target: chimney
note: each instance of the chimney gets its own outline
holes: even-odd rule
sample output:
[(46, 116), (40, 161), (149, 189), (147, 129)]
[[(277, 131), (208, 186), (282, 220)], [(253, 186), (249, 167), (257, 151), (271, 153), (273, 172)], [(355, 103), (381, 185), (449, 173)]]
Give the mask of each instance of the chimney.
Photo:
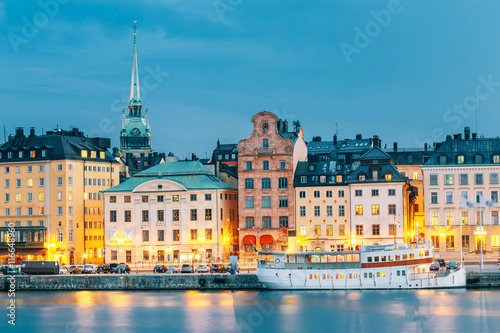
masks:
[(333, 145), (336, 146), (337, 144), (337, 134), (334, 134), (333, 139)]
[(472, 138), (474, 141), (477, 137), (477, 133), (472, 133)]
[(393, 144), (393, 148), (394, 152), (397, 152), (398, 150), (398, 146), (397, 142), (394, 142)]
[(35, 128), (33, 127), (30, 128), (30, 133), (29, 137), (32, 138), (30, 137), (34, 137), (36, 136), (35, 132)]
[(361, 140), (362, 138), (362, 134), (357, 134), (356, 136), (356, 140)]
[(24, 135), (23, 127), (16, 127), (16, 133), (15, 138), (22, 138), (26, 137)]
[(78, 131), (79, 133), (78, 127), (77, 129), (76, 127), (72, 129), (72, 136), (73, 136), (77, 137), (78, 135)]
[(446, 135), (446, 141), (451, 140), (451, 135)]
[(464, 130), (464, 138), (465, 140), (469, 140), (470, 138), (470, 127), (465, 127)]
[(427, 151), (428, 147), (428, 145), (426, 142), (424, 145), (424, 151)]
[(453, 137), (455, 140), (459, 139), (459, 134), (454, 134)]
[(376, 147), (381, 148), (381, 141), (378, 135), (374, 135), (373, 138), (373, 147)]

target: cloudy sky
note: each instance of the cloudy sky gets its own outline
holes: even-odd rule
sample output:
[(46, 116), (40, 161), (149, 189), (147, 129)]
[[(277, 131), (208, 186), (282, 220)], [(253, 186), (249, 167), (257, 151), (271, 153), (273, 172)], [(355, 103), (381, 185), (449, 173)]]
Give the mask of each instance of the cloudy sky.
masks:
[(268, 110), (289, 121), (300, 120), (308, 141), (315, 135), (330, 141), (338, 126), (340, 138), (377, 135), (390, 147), (395, 140), (402, 147), (422, 147), (424, 143), (443, 139), (445, 134), (460, 133), (465, 125), (476, 131), (475, 95), (479, 99), (478, 132), (488, 137), (499, 136), (500, 84), (500, 1), (428, 1), (266, 0), (155, 0), (137, 1), (57, 0), (25, 1), (9, 0), (0, 2), (1, 39), (0, 66), (3, 109), (0, 125), (12, 134), (17, 126), (36, 127), (39, 134), (44, 129), (78, 127), (93, 136), (111, 137), (117, 147), (122, 109), (128, 102), (132, 61), (132, 24), (138, 19), (139, 71), (143, 104), (149, 109), (154, 150), (172, 153), (183, 158), (194, 152), (200, 157), (210, 156), (218, 138), (224, 143), (236, 143), (252, 133), (251, 117), (259, 111)]

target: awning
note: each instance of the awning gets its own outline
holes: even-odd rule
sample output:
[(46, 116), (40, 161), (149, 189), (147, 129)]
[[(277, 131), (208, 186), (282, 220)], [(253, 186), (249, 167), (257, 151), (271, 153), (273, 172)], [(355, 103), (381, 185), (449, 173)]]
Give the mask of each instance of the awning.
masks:
[(254, 244), (255, 246), (256, 242), (256, 236), (252, 235), (247, 235), (243, 237), (242, 243), (245, 245), (250, 244)]
[(273, 244), (274, 241), (272, 236), (270, 235), (264, 235), (260, 237), (260, 244)]

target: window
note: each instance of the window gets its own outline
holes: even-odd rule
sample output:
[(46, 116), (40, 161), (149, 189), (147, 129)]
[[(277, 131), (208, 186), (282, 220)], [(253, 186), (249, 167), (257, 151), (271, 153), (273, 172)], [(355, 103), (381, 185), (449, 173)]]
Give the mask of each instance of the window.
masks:
[(280, 216), (279, 218), (279, 222), (280, 226), (285, 227), (283, 228), (288, 228), (288, 216)]
[(27, 178), (27, 185), (28, 187), (32, 187), (33, 185), (33, 179), (31, 178)]
[(246, 196), (245, 199), (245, 208), (254, 208), (254, 197), (252, 196)]
[(131, 201), (131, 196), (124, 196), (124, 203), (130, 203)]
[(481, 199), (482, 195), (483, 197), (483, 192), (481, 191), (476, 191), (476, 203), (480, 203)]
[(483, 175), (482, 173), (479, 173), (475, 174), (475, 184), (478, 185), (482, 185), (483, 183)]
[(362, 190), (355, 190), (355, 196), (357, 197), (361, 197), (362, 195)]
[(445, 174), (445, 185), (453, 185), (454, 183), (454, 175), (452, 174)]
[(497, 173), (490, 173), (490, 184), (499, 184), (499, 174)]
[(379, 190), (377, 189), (373, 189), (372, 192), (372, 196), (379, 196)]
[(340, 224), (339, 227), (339, 236), (345, 236), (345, 226), (344, 224)]
[(449, 156), (444, 155), (440, 155), (439, 158), (439, 164), (443, 165), (447, 164), (447, 157)]
[(301, 235), (303, 237), (307, 235), (307, 229), (306, 225), (301, 225), (299, 229), (300, 231), (300, 237)]
[(279, 208), (288, 208), (288, 197), (286, 196), (279, 196)]
[(373, 224), (372, 227), (372, 235), (376, 236), (380, 235), (380, 224)]
[(363, 225), (356, 225), (356, 235), (359, 236), (363, 236)]
[(164, 202), (164, 196), (162, 195), (158, 195), (157, 198), (157, 202)]
[(195, 194), (191, 194), (190, 197), (190, 201), (197, 201), (197, 195)]
[(271, 183), (270, 178), (262, 178), (262, 189), (270, 189), (271, 187)]
[(462, 235), (462, 247), (467, 248), (470, 246), (470, 242), (469, 235)]
[(321, 236), (321, 226), (319, 225), (314, 225), (314, 235), (317, 236)]
[(391, 181), (392, 179), (392, 175), (391, 173), (387, 173), (386, 175), (385, 173), (385, 180), (387, 181)]
[(468, 222), (468, 211), (462, 211), (461, 213), (461, 217), (462, 225), (466, 225), (470, 224)]
[(396, 233), (395, 234), (396, 226), (395, 224), (389, 224), (388, 226), (389, 236), (394, 236)]
[(212, 209), (205, 209), (205, 220), (212, 220)]
[(391, 215), (395, 215), (396, 213), (396, 204), (389, 204), (388, 207), (388, 214)]
[(16, 193), (16, 202), (21, 202), (22, 197), (21, 193)]
[(175, 202), (179, 202), (179, 195), (172, 195), (172, 201)]
[(491, 235), (491, 246), (494, 247), (499, 247), (500, 245), (500, 235)]
[(328, 217), (332, 217), (333, 215), (333, 206), (331, 205), (327, 205), (326, 208), (326, 216)]
[(315, 205), (314, 208), (314, 217), (320, 217), (321, 215), (321, 206), (317, 205)]
[(355, 215), (363, 215), (363, 206), (361, 205), (356, 205), (355, 208)]
[(394, 189), (388, 189), (388, 195), (391, 196), (395, 196), (396, 192), (396, 190)]
[(190, 229), (191, 239), (192, 240), (197, 240), (197, 229)]
[(22, 184), (21, 179), (16, 179), (15, 181), (16, 183), (16, 187), (21, 187)]
[(449, 248), (453, 248), (455, 247), (454, 240), (454, 236), (452, 235), (448, 235), (450, 236), (446, 236), (446, 247)]
[(329, 236), (333, 236), (333, 225), (329, 224), (331, 225), (327, 225), (326, 228), (326, 235)]
[(157, 221), (161, 221), (160, 222), (164, 221), (164, 210), (157, 210)]
[(269, 196), (263, 196), (262, 199), (262, 208), (271, 208), (271, 197)]
[(307, 176), (301, 176), (300, 179), (301, 183), (303, 184), (307, 183)]
[(263, 216), (265, 217), (262, 217), (262, 222), (263, 228), (269, 229), (272, 228), (271, 221), (271, 217), (267, 216)]
[(29, 202), (33, 201), (33, 193), (29, 192), (27, 194), (27, 201)]
[(337, 183), (341, 183), (342, 181), (342, 175), (337, 175), (336, 177), (336, 181)]
[(142, 242), (149, 242), (149, 230), (142, 230)]
[(343, 198), (345, 197), (345, 193), (344, 190), (338, 190), (338, 198)]
[(328, 198), (332, 198), (333, 196), (333, 192), (331, 190), (327, 190), (326, 193), (326, 197)]
[(180, 220), (180, 213), (179, 209), (173, 209), (172, 212), (172, 221), (176, 222)]
[(4, 196), (4, 201), (6, 202), (10, 202), (10, 195), (9, 193), (5, 193)]
[(302, 217), (306, 217), (306, 206), (299, 206), (299, 216)]
[(468, 174), (460, 174), (460, 185), (468, 185)]
[(38, 182), (40, 187), (43, 187), (44, 185), (44, 178), (39, 178), (39, 182)]
[(148, 196), (142, 196), (141, 199), (143, 203), (147, 203), (148, 201)]
[(288, 188), (288, 182), (287, 178), (283, 177), (282, 177), (280, 178), (279, 179), (278, 184), (280, 189), (284, 189)]
[(319, 190), (315, 190), (313, 193), (313, 197), (316, 198), (320, 198), (320, 192)]
[(205, 194), (205, 201), (211, 201), (212, 199), (212, 198), (211, 194)]
[(299, 191), (299, 198), (306, 198), (306, 191)]
[(191, 209), (190, 212), (190, 220), (192, 221), (196, 221), (197, 219), (197, 209)]
[(174, 229), (173, 232), (173, 241), (177, 241), (176, 242), (180, 241), (180, 230), (176, 229)]
[(63, 169), (63, 165), (61, 164), (57, 164), (57, 171), (62, 171)]
[(446, 214), (446, 225), (453, 225), (453, 211), (447, 211)]
[[(63, 215), (63, 208), (62, 206), (58, 206), (57, 209), (57, 215)], [(19, 215), (21, 214), (16, 214)]]
[(269, 161), (263, 161), (263, 170), (269, 170)]
[(491, 214), (491, 224), (493, 225), (497, 225), (499, 224), (498, 211), (492, 211)]
[(345, 216), (345, 206), (343, 205), (339, 205), (338, 208), (338, 216), (341, 217)]
[(438, 175), (436, 174), (431, 174), (429, 180), (430, 180), (429, 184), (432, 185), (438, 185)]
[(416, 171), (415, 170), (412, 174), (412, 180), (418, 180), (419, 178), (418, 172)]
[(252, 161), (247, 161), (246, 164), (246, 169), (247, 171), (251, 171), (252, 169)]
[(364, 181), (366, 177), (364, 174), (360, 174), (359, 176), (359, 180), (362, 181)]
[(116, 196), (110, 196), (110, 203), (116, 203)]
[(439, 225), (438, 216), (438, 212), (431, 212), (431, 225), (433, 226), (437, 226)]
[(4, 186), (5, 188), (9, 188), (10, 186), (10, 179), (5, 179), (4, 182)]
[(149, 222), (149, 211), (147, 210), (142, 210), (142, 222)]
[(205, 232), (206, 240), (212, 240), (212, 229), (210, 228), (206, 229)]
[(379, 204), (373, 204), (372, 207), (372, 215), (379, 215), (380, 213), (380, 208)]
[(245, 179), (245, 189), (254, 189), (254, 182), (253, 178), (249, 178)]
[(131, 222), (131, 210), (125, 210), (124, 213), (124, 222)]
[(475, 164), (479, 164), (483, 163), (483, 155), (479, 154), (475, 154), (477, 155), (474, 155), (474, 162)]
[(453, 192), (451, 191), (446, 191), (445, 196), (446, 204), (453, 204)]
[(57, 242), (63, 242), (63, 231), (62, 229), (58, 229), (57, 232)]
[(62, 186), (63, 184), (63, 177), (57, 177), (57, 186)]
[(286, 161), (282, 160), (279, 162), (280, 170), (286, 170)]
[(320, 175), (320, 183), (326, 183), (326, 176), (322, 175), (321, 177)]
[(245, 228), (248, 229), (253, 229), (255, 225), (254, 218), (255, 217), (245, 217)]
[(431, 198), (430, 203), (433, 204), (438, 204), (438, 192), (431, 192)]

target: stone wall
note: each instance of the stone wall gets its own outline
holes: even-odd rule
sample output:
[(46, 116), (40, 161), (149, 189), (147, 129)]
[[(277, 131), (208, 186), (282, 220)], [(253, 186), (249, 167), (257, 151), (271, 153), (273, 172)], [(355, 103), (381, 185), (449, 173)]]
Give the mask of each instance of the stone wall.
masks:
[[(221, 274), (170, 275), (160, 274), (154, 275), (150, 274), (146, 275), (142, 274), (127, 274), (123, 275), (63, 275), (41, 276), (33, 276), (19, 275), (15, 276), (15, 286), (16, 290), (182, 290), (197, 289), (201, 290), (220, 289), (261, 289), (262, 285), (255, 274), (239, 274), (235, 275)], [(0, 275), (0, 289), (9, 290), (10, 286), (10, 281), (7, 276)]]
[(467, 288), (496, 288), (500, 287), (500, 272), (467, 272)]

